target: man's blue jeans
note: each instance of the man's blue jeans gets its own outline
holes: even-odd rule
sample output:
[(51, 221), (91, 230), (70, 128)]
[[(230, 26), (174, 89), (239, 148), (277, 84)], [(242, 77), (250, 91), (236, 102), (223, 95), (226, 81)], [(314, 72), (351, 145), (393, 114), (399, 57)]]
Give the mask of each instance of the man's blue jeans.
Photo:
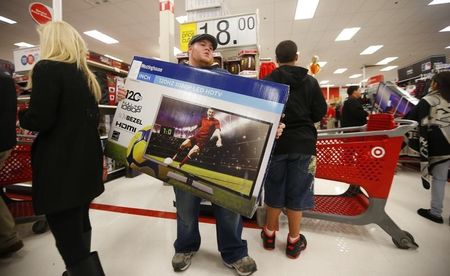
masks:
[(445, 187), (447, 183), (448, 173), (449, 168), (450, 164), (450, 160), (434, 165), (432, 172), (431, 195), (431, 209), (430, 214), (440, 217), (442, 213), (444, 196), (445, 194)]
[[(176, 253), (185, 253), (193, 251), (198, 251), (201, 243), (201, 239), (199, 229), (199, 215), (201, 199), (192, 194), (176, 188), (174, 188), (176, 198), (177, 214), (177, 237), (174, 246)], [(213, 204), (214, 212), (216, 219), (216, 231), (218, 247), (223, 260), (227, 263), (232, 263), (248, 255), (247, 241), (241, 239), (243, 227), (241, 215), (219, 206)]]

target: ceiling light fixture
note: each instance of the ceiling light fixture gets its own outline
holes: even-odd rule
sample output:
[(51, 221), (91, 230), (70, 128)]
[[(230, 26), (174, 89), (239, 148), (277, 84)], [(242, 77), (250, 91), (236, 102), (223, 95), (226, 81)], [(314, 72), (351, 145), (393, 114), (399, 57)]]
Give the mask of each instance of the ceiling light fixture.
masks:
[(360, 55), (369, 55), (374, 53), (383, 47), (383, 45), (374, 45), (367, 47), (365, 50), (360, 53)]
[(447, 46), (446, 49), (450, 49), (450, 46)]
[(107, 35), (96, 30), (89, 30), (91, 31), (86, 31), (83, 33), (104, 43), (109, 44), (115, 44), (119, 42), (119, 41)]
[(329, 80), (324, 80), (320, 81), (320, 83), (321, 85), (329, 83)]
[(450, 0), (435, 0), (431, 1), (428, 5), (434, 5), (443, 4), (450, 3)]
[(439, 31), (440, 32), (450, 32), (450, 26), (447, 26), (447, 27)]
[(350, 87), (348, 86), (360, 86), (360, 84), (356, 83), (349, 83), (344, 86)]
[(19, 43), (14, 43), (14, 45), (15, 45), (22, 48), (34, 47), (34, 45), (24, 42), (17, 42)]
[(106, 54), (104, 56), (112, 59), (120, 62), (122, 62), (124, 61), (116, 57)]
[(340, 74), (348, 70), (346, 69), (348, 68), (339, 68), (335, 70), (334, 73), (335, 74)]
[(0, 17), (0, 21), (2, 21), (9, 24), (16, 24), (17, 22), (11, 19), (1, 16)]
[(348, 77), (353, 79), (354, 78), (358, 78), (362, 76), (362, 74), (353, 74), (355, 75), (350, 75), (352, 76)]
[(327, 63), (327, 61), (321, 61), (317, 62), (320, 67), (323, 68)]
[(397, 59), (399, 57), (388, 57), (382, 60), (375, 64), (378, 65), (385, 65), (391, 62), (392, 61)]
[(346, 28), (342, 30), (340, 34), (336, 37), (335, 41), (344, 41), (349, 40), (362, 28), (358, 27), (355, 27), (351, 28)]
[(319, 0), (298, 0), (294, 20), (308, 19), (313, 18), (317, 7), (319, 2)]
[(399, 66), (389, 66), (385, 67), (379, 70), (382, 71), (389, 71), (398, 67)]

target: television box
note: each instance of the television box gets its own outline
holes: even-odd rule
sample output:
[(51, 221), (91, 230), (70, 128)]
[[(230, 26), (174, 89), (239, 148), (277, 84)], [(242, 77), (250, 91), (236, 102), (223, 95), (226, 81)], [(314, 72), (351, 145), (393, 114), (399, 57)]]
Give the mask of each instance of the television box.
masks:
[[(261, 191), (275, 138), (276, 132), (288, 95), (288, 86), (271, 82), (245, 78), (225, 73), (207, 70), (140, 57), (134, 57), (125, 85), (127, 97), (119, 103), (112, 124), (106, 148), (107, 155), (115, 159), (128, 163), (130, 167), (148, 174), (179, 188), (248, 217), (252, 216), (256, 208)], [(209, 109), (213, 114), (214, 120), (208, 116)], [(218, 140), (216, 128), (220, 134), (221, 144)], [(182, 167), (178, 165), (189, 155)], [(196, 154), (189, 153), (196, 146)]]

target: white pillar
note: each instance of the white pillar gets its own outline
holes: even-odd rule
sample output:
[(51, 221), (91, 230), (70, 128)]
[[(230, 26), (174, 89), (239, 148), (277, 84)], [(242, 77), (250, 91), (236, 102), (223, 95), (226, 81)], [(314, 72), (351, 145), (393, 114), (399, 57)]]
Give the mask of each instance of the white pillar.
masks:
[(174, 62), (175, 60), (173, 50), (175, 45), (174, 38), (174, 0), (159, 0), (160, 8), (160, 33), (159, 37), (160, 53), (160, 58), (165, 61)]
[(62, 0), (53, 0), (53, 6), (52, 4), (53, 14), (52, 16), (53, 20), (51, 21), (62, 21)]

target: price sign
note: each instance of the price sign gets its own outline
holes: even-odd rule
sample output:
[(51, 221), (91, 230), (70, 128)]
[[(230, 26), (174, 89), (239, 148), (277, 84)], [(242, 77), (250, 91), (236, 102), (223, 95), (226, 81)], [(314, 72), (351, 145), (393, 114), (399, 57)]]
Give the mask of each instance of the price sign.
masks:
[(193, 35), (206, 33), (215, 36), (218, 42), (218, 48), (241, 47), (241, 46), (256, 45), (257, 43), (257, 31), (258, 27), (257, 16), (256, 14), (249, 14), (245, 15), (241, 15), (203, 21), (193, 22), (180, 25), (180, 46), (182, 51), (187, 51), (188, 47), (188, 42)]

